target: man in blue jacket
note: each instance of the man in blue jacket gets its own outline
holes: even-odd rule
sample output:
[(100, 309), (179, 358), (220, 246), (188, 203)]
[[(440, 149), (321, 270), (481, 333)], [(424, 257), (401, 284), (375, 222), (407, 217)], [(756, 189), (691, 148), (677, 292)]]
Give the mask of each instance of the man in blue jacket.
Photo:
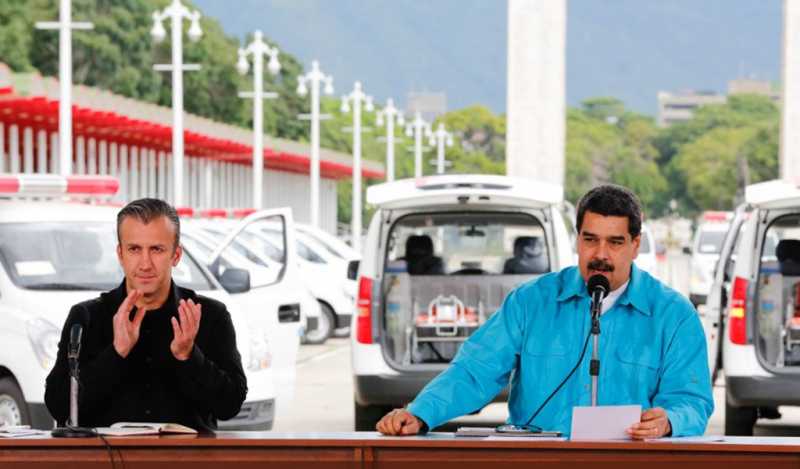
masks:
[[(481, 409), (511, 380), (508, 423), (525, 424), (569, 374), (584, 354), (592, 354), (584, 345), (590, 332), (590, 299), (585, 282), (596, 273), (608, 278), (611, 291), (603, 303), (599, 349), (598, 405), (642, 405), (641, 421), (628, 429), (628, 435), (634, 439), (703, 435), (713, 406), (704, 330), (689, 300), (632, 264), (640, 249), (642, 210), (638, 197), (624, 187), (608, 185), (593, 188), (580, 201), (577, 213), (577, 239), (578, 265), (548, 274), (524, 284), (509, 294), (500, 310), (462, 346), (451, 365), (428, 385), (406, 409), (394, 409), (377, 424), (376, 429), (385, 435), (408, 435), (424, 433), (452, 419)], [(590, 360), (585, 356), (580, 366), (530, 423), (547, 431), (570, 432), (573, 406), (590, 406), (591, 393)]]

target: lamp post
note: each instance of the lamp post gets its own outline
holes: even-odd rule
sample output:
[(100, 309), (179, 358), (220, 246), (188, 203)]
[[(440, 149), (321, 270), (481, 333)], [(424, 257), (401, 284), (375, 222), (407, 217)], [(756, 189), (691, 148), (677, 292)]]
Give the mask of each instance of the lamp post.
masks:
[(249, 64), (246, 58), (248, 54), (253, 56), (254, 91), (252, 93), (240, 92), (239, 97), (254, 99), (253, 118), (254, 145), (253, 150), (253, 208), (259, 211), (262, 207), (263, 188), (263, 99), (274, 99), (278, 97), (278, 93), (263, 91), (263, 60), (265, 54), (270, 57), (267, 67), (270, 74), (277, 75), (281, 68), (278, 58), (279, 51), (277, 47), (271, 47), (263, 41), (263, 36), (261, 30), (255, 30), (254, 39), (247, 47), (238, 49), (239, 58), (236, 67), (238, 72), (243, 75), (248, 74)]
[(398, 126), (405, 126), (405, 120), (401, 111), (393, 106), (393, 99), (389, 98), (385, 107), (377, 113), (376, 123), (379, 127), (384, 125), (384, 116), (386, 123), (387, 161), (387, 182), (392, 182), (395, 178), (394, 146), (395, 144), (394, 137), (394, 127), (395, 119)]
[(452, 134), (446, 131), (444, 123), (440, 122), (436, 131), (432, 133), (429, 141), (430, 145), (437, 145), (437, 174), (443, 174), (445, 165), (445, 145), (448, 147), (452, 147), (454, 143)]
[(353, 108), (353, 182), (352, 205), (351, 231), (352, 237), (352, 248), (357, 252), (361, 253), (362, 212), (361, 193), (361, 109), (362, 101), (365, 102), (365, 111), (370, 112), (374, 111), (373, 98), (363, 93), (360, 82), (356, 81), (352, 92), (342, 97), (342, 104), (340, 109), (342, 113), (349, 113), (350, 109), (349, 102), (352, 102)]
[(428, 123), (422, 119), (420, 112), (416, 112), (414, 120), (406, 124), (406, 136), (415, 138), (415, 143), (413, 148), (415, 156), (414, 158), (415, 166), (415, 177), (418, 178), (422, 176), (422, 152), (427, 148), (423, 148), (422, 141), (423, 136), (430, 138), (432, 134)]
[(167, 35), (162, 22), (167, 19), (171, 20), (172, 64), (158, 64), (153, 67), (155, 71), (172, 71), (173, 142), (172, 146), (174, 178), (174, 196), (173, 205), (178, 206), (183, 206), (184, 147), (183, 132), (183, 71), (197, 71), (201, 67), (196, 64), (183, 64), (183, 51), (182, 20), (187, 19), (192, 22), (188, 31), (189, 39), (193, 42), (199, 41), (203, 34), (199, 24), (201, 14), (197, 11), (191, 12), (178, 0), (173, 0), (173, 2), (161, 12), (157, 11), (152, 14), (154, 25), (150, 33), (156, 42), (162, 42)]
[(312, 226), (319, 227), (319, 187), (320, 183), (319, 128), (319, 121), (323, 118), (330, 118), (329, 115), (320, 115), (319, 88), (321, 83), (325, 82), (324, 94), (330, 95), (334, 93), (332, 77), (324, 75), (319, 69), (319, 61), (313, 60), (311, 71), (304, 75), (298, 76), (297, 94), (304, 98), (308, 93), (307, 83), (311, 83), (311, 115), (300, 115), (300, 119), (307, 119), (311, 121), (311, 166), (310, 170), (311, 184), (310, 220)]
[(59, 0), (59, 22), (35, 22), (35, 28), (45, 30), (59, 29), (59, 161), (60, 175), (65, 176), (72, 174), (72, 65), (72, 29), (85, 30), (94, 29), (94, 24), (85, 22), (75, 23), (71, 22), (71, 0)]

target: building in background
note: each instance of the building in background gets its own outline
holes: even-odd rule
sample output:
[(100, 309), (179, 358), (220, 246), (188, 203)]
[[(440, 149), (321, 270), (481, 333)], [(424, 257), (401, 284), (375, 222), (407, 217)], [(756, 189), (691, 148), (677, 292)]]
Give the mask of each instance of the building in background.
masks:
[(755, 94), (767, 96), (776, 104), (780, 104), (781, 98), (780, 82), (776, 82), (768, 80), (760, 80), (752, 79), (736, 79), (728, 81), (728, 94), (719, 94), (712, 92), (698, 92), (692, 91), (675, 94), (662, 91), (658, 93), (659, 108), (657, 121), (659, 126), (665, 127), (677, 122), (693, 119), (693, 110), (703, 105), (716, 104), (724, 104), (727, 100), (727, 96), (739, 94)]
[(405, 111), (407, 116), (414, 116), (416, 112), (420, 112), (421, 116), (426, 122), (431, 123), (437, 118), (447, 112), (446, 94), (439, 92), (408, 92), (406, 98), (406, 102)]
[(567, 0), (508, 0), (507, 99), (506, 169), (508, 175), (563, 185), (565, 173), (566, 119), (566, 50)]

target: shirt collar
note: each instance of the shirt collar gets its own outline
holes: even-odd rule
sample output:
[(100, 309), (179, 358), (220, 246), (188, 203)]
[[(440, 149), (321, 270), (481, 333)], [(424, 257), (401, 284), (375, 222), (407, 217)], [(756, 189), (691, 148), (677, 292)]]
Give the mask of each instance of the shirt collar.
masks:
[[(646, 315), (651, 315), (651, 311), (646, 296), (645, 288), (641, 285), (643, 281), (642, 273), (633, 262), (628, 287), (622, 295), (617, 301), (617, 304), (624, 305), (631, 305), (633, 308)], [(581, 275), (578, 267), (573, 267), (566, 275), (561, 292), (557, 298), (558, 302), (564, 301), (574, 297), (585, 298), (589, 299), (589, 295), (587, 289), (586, 284)]]

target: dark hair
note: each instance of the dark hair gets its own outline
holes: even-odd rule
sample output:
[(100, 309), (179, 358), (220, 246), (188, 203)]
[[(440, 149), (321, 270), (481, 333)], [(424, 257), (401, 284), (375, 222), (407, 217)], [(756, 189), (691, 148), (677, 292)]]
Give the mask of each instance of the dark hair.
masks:
[(162, 217), (168, 217), (172, 222), (175, 229), (174, 244), (173, 249), (176, 250), (180, 243), (180, 221), (175, 208), (164, 200), (152, 198), (143, 198), (131, 202), (124, 207), (117, 215), (117, 230), (118, 244), (121, 244), (120, 231), (120, 227), (124, 219), (128, 217), (134, 218), (145, 224), (147, 224)]
[(633, 239), (640, 234), (643, 215), (642, 204), (633, 192), (622, 186), (609, 184), (593, 188), (582, 197), (578, 205), (576, 222), (578, 233), (580, 233), (584, 216), (587, 210), (602, 216), (628, 217), (628, 231)]

